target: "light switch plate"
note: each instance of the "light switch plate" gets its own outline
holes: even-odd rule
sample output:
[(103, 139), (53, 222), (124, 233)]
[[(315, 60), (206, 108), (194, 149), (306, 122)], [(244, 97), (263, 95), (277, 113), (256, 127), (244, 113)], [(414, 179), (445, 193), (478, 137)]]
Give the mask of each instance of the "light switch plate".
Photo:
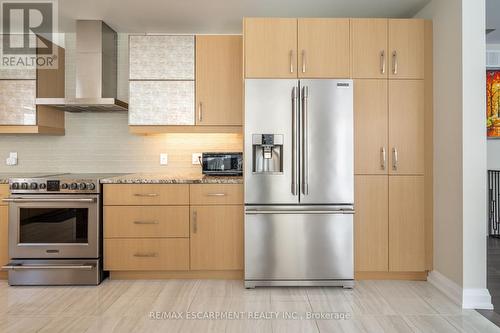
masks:
[(194, 165), (198, 165), (200, 164), (200, 160), (201, 160), (202, 153), (192, 153), (192, 164)]
[(166, 153), (160, 153), (160, 165), (167, 165), (168, 163), (168, 154)]

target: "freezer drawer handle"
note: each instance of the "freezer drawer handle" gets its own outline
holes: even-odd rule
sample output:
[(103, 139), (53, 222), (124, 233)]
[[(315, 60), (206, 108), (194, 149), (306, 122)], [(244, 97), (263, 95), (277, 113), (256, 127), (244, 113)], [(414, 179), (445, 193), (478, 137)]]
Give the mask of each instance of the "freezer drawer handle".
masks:
[(96, 267), (92, 265), (14, 265), (10, 264), (8, 265), (2, 266), (2, 269), (9, 270), (20, 270), (41, 269), (71, 269), (88, 270), (92, 270)]
[(248, 210), (247, 209), (246, 214), (252, 215), (263, 214), (353, 214), (356, 212), (353, 210), (311, 210), (307, 211), (295, 210)]

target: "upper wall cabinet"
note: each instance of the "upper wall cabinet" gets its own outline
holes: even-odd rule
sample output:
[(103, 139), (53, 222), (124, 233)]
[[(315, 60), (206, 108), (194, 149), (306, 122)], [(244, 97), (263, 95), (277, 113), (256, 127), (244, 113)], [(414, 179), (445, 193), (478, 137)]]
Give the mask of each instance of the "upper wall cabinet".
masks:
[(129, 54), (130, 58), (129, 65), (129, 80), (194, 80), (194, 60), (195, 46), (194, 36), (160, 35), (132, 35), (129, 40)]
[(245, 76), (249, 78), (293, 78), (297, 77), (297, 19), (291, 18), (244, 18), (244, 25), (245, 63)]
[(424, 79), (424, 47), (425, 25), (425, 21), (418, 19), (389, 19), (389, 44), (388, 44), (390, 55), (390, 67), (389, 78), (398, 79)]
[(388, 19), (351, 19), (351, 26), (352, 65), (352, 74), (353, 78), (388, 78)]
[(294, 19), (272, 18), (244, 18), (245, 69), (245, 78), (345, 78), (350, 76), (349, 19)]
[(303, 78), (346, 78), (350, 77), (349, 66), (350, 53), (349, 40), (349, 19), (313, 19), (298, 19), (298, 77)]
[(196, 37), (196, 103), (197, 107), (196, 124), (204, 126), (211, 125), (223, 125), (242, 126), (242, 99), (243, 89), (242, 66), (242, 36), (215, 35), (204, 35)]

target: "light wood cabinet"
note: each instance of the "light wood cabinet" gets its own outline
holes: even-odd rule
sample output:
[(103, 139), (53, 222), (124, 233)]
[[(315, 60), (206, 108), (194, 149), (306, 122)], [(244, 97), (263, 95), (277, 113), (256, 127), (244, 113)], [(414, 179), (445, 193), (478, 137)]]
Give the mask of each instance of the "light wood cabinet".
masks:
[(242, 52), (242, 36), (216, 35), (201, 35), (196, 37), (196, 125), (228, 125), (241, 126), (243, 113), (242, 110), (243, 101)]
[(415, 174), (419, 175), (424, 173), (424, 131), (425, 101), (424, 80), (389, 80), (389, 146), (391, 151), (389, 152), (390, 174)]
[(390, 62), (389, 79), (423, 79), (425, 70), (424, 65), (425, 21), (420, 19), (389, 19), (388, 42), (390, 55)]
[(243, 270), (243, 205), (226, 206), (222, 205), (220, 206), (191, 206), (191, 240), (190, 244), (191, 262), (191, 270)]
[(140, 206), (145, 205), (189, 205), (189, 184), (105, 184), (104, 199), (104, 205), (115, 205), (119, 206), (136, 205)]
[(389, 70), (388, 66), (389, 62), (388, 47), (388, 19), (351, 19), (351, 31), (352, 75), (353, 78), (387, 78)]
[(239, 205), (243, 203), (244, 199), (243, 185), (239, 184), (195, 184), (190, 186), (190, 205)]
[(349, 19), (317, 18), (299, 18), (298, 23), (298, 78), (350, 78), (350, 34)]
[(354, 122), (355, 144), (355, 174), (387, 174), (389, 166), (388, 163), (388, 102), (388, 80), (379, 80), (359, 79), (354, 81)]
[(357, 175), (355, 178), (355, 205), (356, 211), (354, 219), (355, 233), (355, 271), (388, 271), (389, 266), (388, 217), (389, 198), (388, 189), (388, 176), (382, 175)]
[[(8, 205), (4, 202), (2, 202), (2, 199), (8, 197), (9, 193), (9, 186), (6, 184), (0, 184), (0, 266), (7, 264), (9, 260), (8, 251)], [(3, 271), (0, 271), (0, 279), (4, 279), (7, 278), (7, 272)]]
[(424, 176), (389, 176), (389, 271), (411, 271), (413, 272), (426, 270), (425, 255), (425, 232), (424, 209)]
[(297, 78), (297, 19), (293, 18), (245, 18), (243, 22), (244, 36), (244, 47), (245, 53), (244, 57), (245, 77), (250, 78)]

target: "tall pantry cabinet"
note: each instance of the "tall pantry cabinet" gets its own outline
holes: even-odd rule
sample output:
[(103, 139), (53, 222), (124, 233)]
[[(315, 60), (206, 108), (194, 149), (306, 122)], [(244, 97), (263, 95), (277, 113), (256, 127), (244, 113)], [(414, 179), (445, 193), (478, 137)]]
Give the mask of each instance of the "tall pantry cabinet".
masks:
[(432, 60), (432, 26), (430, 22), (416, 19), (351, 19), (352, 72), (355, 88), (354, 106), (355, 110), (355, 266), (357, 278), (402, 278), (425, 279), (426, 273), (432, 266)]

